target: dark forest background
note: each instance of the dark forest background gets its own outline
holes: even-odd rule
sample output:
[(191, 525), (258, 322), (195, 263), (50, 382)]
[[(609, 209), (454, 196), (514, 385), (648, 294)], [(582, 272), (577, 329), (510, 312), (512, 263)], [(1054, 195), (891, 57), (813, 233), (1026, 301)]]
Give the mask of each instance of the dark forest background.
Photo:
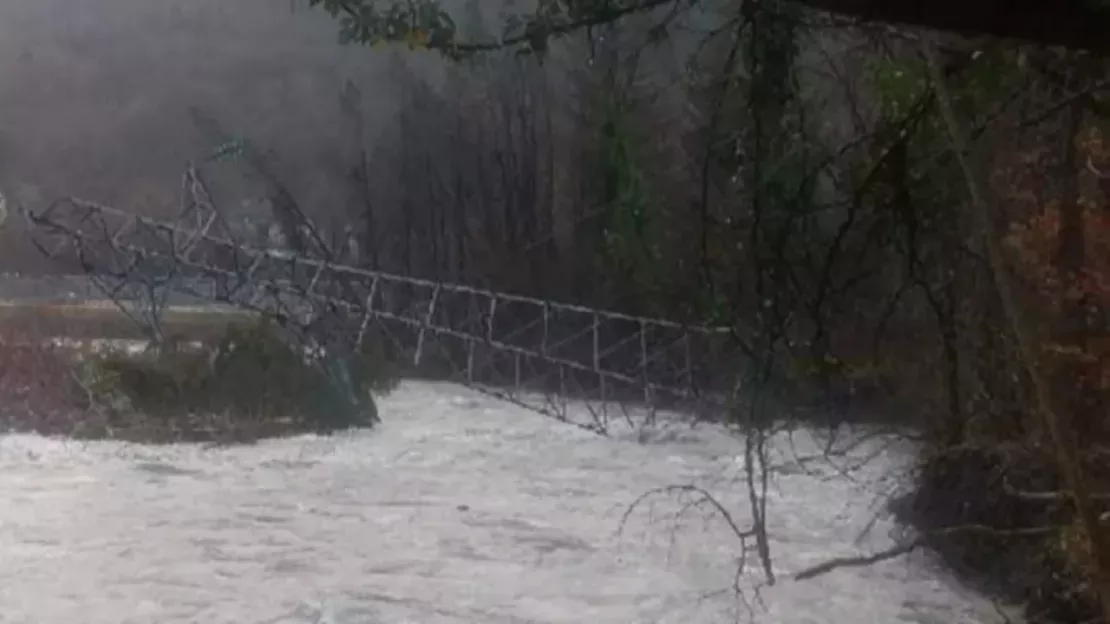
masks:
[[(925, 17), (896, 2), (871, 12), (852, 2), (544, 2), (503, 15), (494, 3), (417, 3), (323, 2), (326, 8), (259, 3), (14, 0), (0, 8), (0, 181), (10, 203), (32, 206), (67, 193), (154, 215), (173, 214), (180, 168), (234, 137), (247, 140), (304, 211), (360, 266), (664, 317), (744, 328), (747, 361), (719, 364), (822, 404), (915, 420), (920, 470), (898, 510), (954, 565), (1030, 604), (1034, 620), (1086, 621), (1110, 610), (1110, 544), (1103, 522), (1110, 438), (1104, 411), (1110, 384), (1110, 148), (1110, 64), (1095, 32), (1110, 19), (1097, 2), (1003, 10), (997, 3), (939, 4)], [(217, 198), (247, 228), (269, 225), (280, 208), (273, 184), (241, 181), (255, 163), (229, 158), (217, 183)], [(52, 271), (21, 241), (20, 224), (9, 221), (0, 244), (0, 267), (12, 271)], [(353, 42), (336, 43), (340, 28)]]

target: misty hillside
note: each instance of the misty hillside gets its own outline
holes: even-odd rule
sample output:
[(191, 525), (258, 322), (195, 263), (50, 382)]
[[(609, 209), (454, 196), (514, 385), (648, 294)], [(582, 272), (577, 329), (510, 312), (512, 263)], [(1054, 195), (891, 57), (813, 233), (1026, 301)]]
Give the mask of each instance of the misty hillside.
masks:
[[(368, 123), (371, 127), (391, 105), (389, 88), (382, 88), (380, 74), (385, 56), (339, 45), (335, 25), (324, 13), (267, 0), (242, 0), (232, 3), (215, 0), (8, 0), (0, 5), (0, 182), (10, 199), (30, 205), (61, 195), (77, 195), (155, 214), (175, 201), (177, 178), (186, 160), (214, 147), (189, 120), (188, 107), (197, 106), (231, 130), (251, 137), (280, 156), (275, 164), (303, 202), (325, 201), (329, 164), (335, 163), (342, 130), (337, 121), (338, 95), (345, 80), (353, 80), (363, 88)], [(4, 271), (29, 271), (41, 262), (9, 224), (0, 243), (0, 265)]]

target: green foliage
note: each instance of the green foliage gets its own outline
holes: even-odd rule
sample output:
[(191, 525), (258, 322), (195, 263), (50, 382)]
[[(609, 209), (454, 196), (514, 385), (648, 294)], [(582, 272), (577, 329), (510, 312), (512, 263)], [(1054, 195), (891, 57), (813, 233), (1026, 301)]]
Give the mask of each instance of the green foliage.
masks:
[[(547, 50), (550, 40), (598, 25), (613, 23), (626, 15), (644, 12), (669, 3), (674, 0), (647, 0), (643, 2), (623, 2), (619, 0), (539, 0), (531, 11), (502, 11), (503, 25), (500, 38), (470, 41), (461, 38), (457, 25), (438, 0), (310, 0), (310, 6), (321, 7), (340, 21), (341, 40), (374, 46), (394, 42), (405, 42), (410, 48), (433, 50), (456, 60), (472, 53), (515, 47), (519, 52), (542, 54)], [(653, 31), (653, 38), (663, 37), (663, 31)], [(511, 2), (503, 2), (507, 9)]]
[[(948, 136), (936, 107), (935, 95), (925, 64), (917, 55), (882, 55), (869, 60), (868, 67), (880, 114), (879, 129), (869, 157), (856, 162), (853, 173), (860, 200), (872, 209), (893, 218), (902, 252), (910, 255), (907, 266), (917, 279), (931, 271), (945, 271), (954, 251), (940, 248), (939, 242), (958, 240), (964, 196), (961, 173), (949, 147)], [(1025, 77), (1013, 51), (988, 50), (973, 53), (952, 63), (950, 79), (954, 102), (960, 113), (969, 119), (982, 122), (1000, 110), (999, 103), (1011, 97)]]
[(918, 59), (906, 60), (883, 56), (869, 60), (872, 82), (878, 94), (880, 112), (886, 120), (902, 120), (931, 88), (926, 65)]
[[(896, 141), (916, 133), (911, 139), (922, 152), (920, 157), (935, 160), (937, 150), (944, 139), (944, 131), (935, 107), (932, 87), (925, 63), (916, 57), (881, 56), (871, 59), (868, 64), (870, 77), (878, 99), (879, 109), (885, 124), (900, 135), (891, 138)], [(1012, 96), (1028, 78), (1018, 56), (1007, 50), (975, 51), (968, 59), (954, 63), (950, 83), (955, 104), (960, 112), (972, 119), (999, 112), (999, 103)]]
[(607, 97), (600, 130), (601, 156), (599, 166), (606, 206), (606, 218), (603, 227), (602, 263), (620, 286), (640, 296), (655, 294), (659, 281), (658, 251), (655, 241), (652, 189), (643, 165), (642, 140), (634, 128), (631, 107), (624, 97)]
[(767, 3), (768, 10), (755, 12), (750, 19), (753, 23), (748, 50), (747, 64), (751, 77), (749, 93), (754, 115), (781, 115), (792, 100), (796, 98), (795, 65), (799, 53), (798, 26), (801, 16), (799, 8), (791, 3), (775, 0)]
[(381, 2), (373, 0), (310, 0), (310, 6), (320, 7), (339, 20), (342, 42), (355, 42), (373, 46), (391, 42), (405, 42), (412, 48), (434, 49), (451, 56), (456, 53), (456, 25), (450, 15), (434, 0), (413, 0)]
[(812, 142), (807, 140), (805, 104), (798, 97), (796, 65), (798, 53), (797, 8), (784, 2), (774, 2), (774, 11), (760, 11), (752, 18), (754, 23), (745, 43), (744, 70), (750, 78), (744, 85), (744, 95), (749, 103), (747, 113), (749, 126), (741, 142), (747, 175), (744, 183), (748, 209), (757, 221), (751, 253), (763, 259), (756, 265), (758, 298), (770, 304), (769, 316), (781, 316), (786, 313), (778, 307), (793, 305), (789, 291), (780, 285), (796, 260), (790, 250), (798, 247), (786, 244), (795, 237), (806, 233), (806, 217), (812, 210), (812, 174), (807, 161)]
[(368, 348), (340, 369), (316, 365), (282, 338), (280, 330), (270, 321), (261, 321), (251, 324), (232, 324), (218, 341), (198, 347), (171, 341), (138, 355), (113, 351), (91, 355), (82, 362), (81, 375), (92, 397), (112, 414), (115, 421), (147, 425), (154, 420), (175, 430), (183, 439), (218, 437), (227, 432), (195, 430), (199, 426), (214, 427), (208, 415), (222, 415), (229, 430), (241, 426), (262, 427), (269, 435), (283, 431), (313, 430), (325, 432), (354, 426), (371, 426), (379, 420), (372, 394), (387, 392), (396, 382), (377, 350)]

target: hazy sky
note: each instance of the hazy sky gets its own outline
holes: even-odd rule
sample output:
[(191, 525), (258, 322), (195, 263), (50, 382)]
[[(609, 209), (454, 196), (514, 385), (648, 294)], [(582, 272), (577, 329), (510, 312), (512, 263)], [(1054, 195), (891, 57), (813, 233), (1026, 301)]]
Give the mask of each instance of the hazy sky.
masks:
[[(293, 10), (288, 0), (5, 0), (0, 3), (0, 185), (13, 201), (32, 202), (72, 193), (138, 210), (171, 201), (182, 164), (210, 145), (189, 122), (188, 106), (199, 105), (234, 131), (253, 137), (280, 155), (279, 168), (311, 197), (314, 189), (327, 186), (320, 170), (335, 160), (347, 137), (337, 114), (337, 97), (344, 80), (353, 79), (363, 87), (372, 132), (392, 105), (381, 72), (387, 55), (337, 44), (337, 26), (322, 12), (301, 8)], [(14, 240), (10, 232), (0, 240), (0, 271), (13, 270)]]
[[(338, 25), (323, 11), (305, 8), (306, 0), (0, 0), (0, 188), (13, 204), (35, 206), (60, 196), (75, 195), (150, 214), (166, 213), (175, 207), (178, 177), (186, 162), (215, 147), (213, 138), (201, 136), (187, 113), (195, 105), (233, 132), (247, 136), (276, 156), (271, 164), (307, 210), (337, 203), (331, 193), (343, 184), (340, 177), (354, 147), (351, 128), (339, 112), (339, 95), (345, 80), (352, 80), (362, 88), (368, 144), (392, 122), (397, 89), (388, 72), (391, 52), (338, 44)], [(0, 272), (33, 268), (39, 260), (10, 221), (0, 234)], [(435, 55), (426, 53), (407, 60), (423, 70), (441, 63)], [(495, 15), (501, 0), (474, 0)], [(673, 53), (659, 49), (653, 65)], [(676, 57), (662, 64), (677, 70)]]

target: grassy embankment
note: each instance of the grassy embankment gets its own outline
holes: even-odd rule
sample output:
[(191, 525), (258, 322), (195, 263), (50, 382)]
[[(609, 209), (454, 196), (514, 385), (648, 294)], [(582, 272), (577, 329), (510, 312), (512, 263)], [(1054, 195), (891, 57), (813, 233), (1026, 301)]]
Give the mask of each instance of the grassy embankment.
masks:
[(341, 388), (283, 339), (277, 327), (253, 314), (226, 308), (177, 307), (167, 310), (162, 319), (163, 333), (173, 338), (158, 349), (127, 349), (104, 341), (143, 341), (143, 331), (122, 311), (109, 303), (52, 304), (5, 302), (0, 305), (0, 425), (9, 430), (94, 439), (118, 439), (155, 443), (191, 441), (242, 442), (268, 437), (372, 425), (378, 417), (371, 393), (386, 392), (396, 381), (378, 352), (368, 349), (351, 365), (351, 384)]

